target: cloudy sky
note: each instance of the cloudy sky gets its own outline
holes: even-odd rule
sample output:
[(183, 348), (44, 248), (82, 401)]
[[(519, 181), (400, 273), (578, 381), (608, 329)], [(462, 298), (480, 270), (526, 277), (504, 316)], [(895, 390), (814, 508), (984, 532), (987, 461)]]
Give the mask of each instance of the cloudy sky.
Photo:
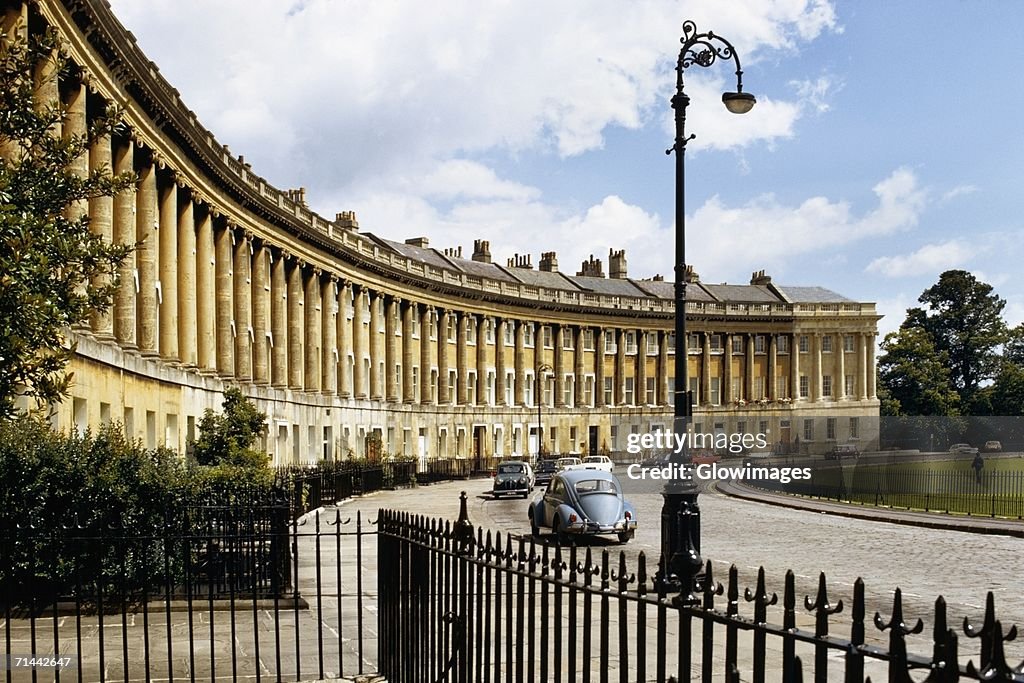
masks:
[(687, 69), (688, 131), (698, 135), (686, 151), (687, 257), (705, 282), (745, 283), (753, 270), (765, 269), (781, 284), (826, 286), (854, 299), (879, 303), (883, 332), (899, 326), (905, 309), (948, 268), (970, 269), (1007, 299), (1010, 323), (1024, 321), (1024, 206), (1024, 137), (1021, 127), (1024, 4), (1010, 0), (805, 1), (623, 0), (420, 2), (397, 0), (111, 0), (114, 11), (208, 129), (277, 188), (307, 187), (310, 207), (329, 218), (341, 210), (356, 210), (361, 228), (395, 240), (427, 235), (435, 248), (462, 246), (468, 256), (474, 239), (487, 238), (498, 263), (517, 253), (557, 252), (561, 270), (575, 272), (590, 253), (607, 262), (608, 248), (626, 249), (631, 277), (671, 276), (674, 235), (674, 174), (670, 98), (683, 19), (730, 39), (743, 61), (745, 89), (757, 95), (758, 105), (746, 116), (730, 115), (721, 104), (721, 91), (735, 89), (728, 63)]

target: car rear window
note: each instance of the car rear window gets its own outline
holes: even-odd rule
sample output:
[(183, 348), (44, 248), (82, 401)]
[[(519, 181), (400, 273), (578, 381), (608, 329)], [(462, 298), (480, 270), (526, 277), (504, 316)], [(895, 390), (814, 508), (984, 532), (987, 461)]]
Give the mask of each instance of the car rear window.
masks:
[(578, 494), (583, 495), (598, 493), (603, 493), (618, 494), (618, 488), (615, 482), (609, 479), (588, 479), (579, 481), (575, 485), (575, 489)]
[(499, 465), (498, 472), (504, 474), (513, 474), (520, 473), (524, 472), (524, 468), (522, 464), (506, 464), (504, 465)]

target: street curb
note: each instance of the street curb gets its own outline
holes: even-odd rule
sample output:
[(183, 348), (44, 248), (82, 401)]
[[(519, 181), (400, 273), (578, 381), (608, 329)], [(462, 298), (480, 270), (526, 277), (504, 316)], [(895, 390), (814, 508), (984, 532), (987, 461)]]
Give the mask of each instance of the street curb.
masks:
[[(894, 510), (888, 510), (891, 516), (884, 515), (880, 512), (861, 512), (858, 508), (831, 501), (827, 506), (800, 499), (762, 493), (735, 482), (719, 482), (714, 485), (717, 490), (725, 495), (744, 500), (823, 514), (829, 514), (871, 521), (987, 535), (1001, 535), (1013, 537), (1024, 538), (1024, 523), (1018, 523), (1014, 520), (1007, 520), (1008, 526), (995, 526), (976, 523), (965, 524), (951, 518), (933, 517), (935, 518), (923, 518), (930, 513), (912, 513), (914, 516)], [(981, 517), (969, 517), (967, 519), (983, 522)]]

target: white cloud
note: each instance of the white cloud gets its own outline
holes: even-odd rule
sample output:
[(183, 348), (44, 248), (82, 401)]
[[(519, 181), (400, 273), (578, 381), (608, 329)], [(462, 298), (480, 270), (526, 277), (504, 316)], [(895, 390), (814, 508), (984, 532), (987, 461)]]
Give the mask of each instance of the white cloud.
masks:
[(944, 203), (961, 196), (965, 196), (977, 192), (979, 188), (971, 184), (963, 184), (955, 187), (943, 194), (941, 200)]
[(688, 259), (708, 275), (724, 271), (730, 273), (760, 268), (784, 270), (786, 264), (806, 254), (819, 253), (832, 257), (844, 245), (910, 228), (915, 225), (926, 204), (926, 192), (918, 187), (917, 180), (911, 171), (901, 168), (872, 188), (878, 199), (878, 206), (860, 217), (855, 216), (848, 202), (819, 196), (812, 197), (795, 206), (782, 204), (771, 194), (762, 195), (739, 207), (727, 207), (718, 196), (712, 197), (692, 215), (687, 230), (705, 238), (693, 241)]
[[(653, 0), (624, 7), (614, 0), (570, 3), (524, 2), (434, 3), (310, 0), (297, 4), (268, 0), (113, 0), (114, 11), (216, 137), (253, 163), (254, 171), (283, 187), (306, 186), (314, 197), (331, 193), (372, 175), (383, 181), (427, 160), (445, 160), (490, 151), (544, 150), (566, 157), (602, 148), (608, 127), (637, 128), (661, 115), (672, 84), (671, 71), (677, 49), (681, 10), (673, 0)], [(687, 13), (698, 18), (698, 28), (729, 36), (751, 63), (777, 50), (791, 50), (827, 31), (838, 30), (833, 6), (824, 0), (766, 3), (755, 0), (723, 4), (704, 0), (689, 5)], [(687, 85), (694, 88), (693, 122), (700, 127), (700, 144), (725, 149), (792, 135), (801, 104), (764, 97), (745, 121), (722, 123), (720, 113), (704, 118), (705, 107), (717, 106), (730, 69), (725, 64), (710, 70), (689, 69)]]
[(977, 252), (976, 248), (960, 240), (950, 240), (942, 243), (925, 245), (912, 253), (905, 255), (879, 257), (870, 262), (865, 270), (869, 272), (877, 273), (886, 277), (895, 278), (934, 274), (938, 275), (946, 270), (962, 266)]

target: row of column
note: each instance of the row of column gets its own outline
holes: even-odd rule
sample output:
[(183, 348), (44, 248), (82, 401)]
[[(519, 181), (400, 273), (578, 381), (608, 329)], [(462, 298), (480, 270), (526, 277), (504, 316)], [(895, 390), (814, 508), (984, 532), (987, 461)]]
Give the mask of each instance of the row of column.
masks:
[[(511, 404), (527, 406), (526, 320), (479, 316), (403, 300), (322, 271), (231, 223), (166, 166), (159, 154), (126, 137), (100, 136), (72, 168), (79, 175), (106, 169), (138, 176), (136, 192), (96, 198), (71, 209), (72, 217), (88, 211), (92, 231), (106, 240), (137, 247), (121, 265), (112, 307), (89, 320), (92, 333), (148, 356), (244, 381), (315, 392), (407, 403), (469, 405), (470, 369), (476, 370), (474, 404), (488, 404), (489, 374), (493, 370), (493, 403), (507, 404), (509, 369), (512, 375)], [(667, 331), (632, 330), (637, 344), (635, 358), (626, 359), (626, 329), (554, 324), (552, 349), (544, 351), (538, 327), (532, 362), (537, 403), (546, 377), (554, 377), (554, 405), (566, 406), (566, 377), (573, 377), (572, 404), (583, 405), (590, 377), (593, 406), (605, 406), (606, 335), (614, 335), (612, 405), (627, 404), (626, 378), (635, 380), (631, 405), (668, 405), (670, 371)], [(823, 376), (833, 376), (831, 398), (846, 399), (846, 359), (841, 336), (836, 336), (831, 369), (822, 366), (822, 333), (812, 332), (809, 373), (800, 371), (799, 334), (791, 335), (790, 398), (800, 398), (800, 377), (809, 375), (809, 399), (824, 399)], [(60, 134), (84, 136), (91, 117), (104, 112), (106, 103), (88, 91), (85, 79), (72, 79), (58, 88), (43, 64), (39, 75), (40, 98), (61, 97), (68, 111)], [(871, 333), (856, 333), (854, 399), (875, 398), (874, 345)], [(777, 400), (777, 335), (769, 335), (765, 396)], [(745, 397), (754, 396), (755, 333), (745, 334)], [(711, 364), (710, 333), (704, 334), (700, 383), (704, 400), (710, 397)], [(658, 350), (654, 364), (655, 392), (648, 396), (648, 334), (657, 335)], [(732, 400), (732, 362), (726, 362), (723, 373), (725, 400)], [(449, 324), (455, 328), (454, 393), (450, 378)], [(476, 358), (469, 362), (469, 327), (475, 326)], [(588, 329), (593, 333), (595, 350), (588, 361), (584, 343)], [(420, 326), (419, 358), (410, 329)], [(732, 358), (732, 335), (725, 334), (726, 359)], [(506, 357), (506, 334), (514, 339), (512, 358)], [(493, 360), (487, 356), (487, 338), (494, 338)], [(437, 329), (437, 344), (427, 343), (432, 325)], [(573, 340), (570, 354), (564, 349), (567, 337)], [(401, 328), (401, 356), (396, 338)]]

